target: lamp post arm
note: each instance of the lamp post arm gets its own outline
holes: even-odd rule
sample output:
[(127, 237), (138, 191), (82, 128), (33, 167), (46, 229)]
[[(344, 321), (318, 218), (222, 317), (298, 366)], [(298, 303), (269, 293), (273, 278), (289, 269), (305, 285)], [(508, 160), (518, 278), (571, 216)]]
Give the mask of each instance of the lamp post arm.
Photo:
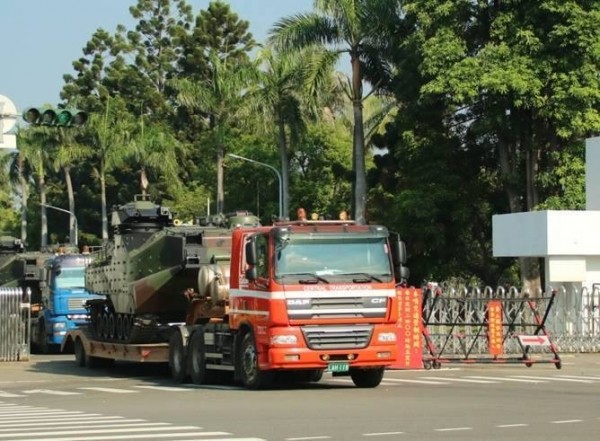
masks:
[(68, 210), (50, 205), (48, 204), (44, 204), (40, 203), (39, 205), (48, 208), (63, 212), (68, 214), (73, 217), (74, 222), (75, 232), (74, 245), (78, 247), (78, 223), (76, 215), (72, 212)]
[(279, 218), (282, 219), (283, 201), (283, 183), (281, 174), (279, 170), (272, 166), (268, 164), (248, 158), (239, 155), (228, 153), (228, 156), (238, 159), (250, 162), (255, 164), (264, 166), (274, 171), (277, 176), (278, 180), (279, 188)]

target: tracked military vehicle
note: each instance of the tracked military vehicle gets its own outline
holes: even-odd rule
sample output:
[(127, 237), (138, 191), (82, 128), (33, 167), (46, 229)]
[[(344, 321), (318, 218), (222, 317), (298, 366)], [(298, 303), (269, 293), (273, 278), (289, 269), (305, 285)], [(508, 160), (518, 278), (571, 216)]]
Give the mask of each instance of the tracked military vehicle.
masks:
[(231, 227), (242, 225), (258, 226), (258, 218), (247, 212), (228, 217), (218, 215), (203, 219), (201, 223), (185, 226), (175, 219), (169, 208), (157, 205), (146, 198), (137, 197), (134, 201), (117, 207), (112, 214), (113, 239), (107, 242), (100, 251), (96, 253), (94, 261), (86, 270), (86, 289), (93, 293), (104, 295), (106, 299), (87, 302), (91, 318), (90, 329), (98, 340), (132, 343), (146, 343), (167, 341), (169, 324), (185, 322), (191, 298), (205, 298), (203, 317), (207, 322), (212, 315), (222, 317), (228, 288), (228, 279), (222, 274), (229, 274), (229, 266), (231, 243)]

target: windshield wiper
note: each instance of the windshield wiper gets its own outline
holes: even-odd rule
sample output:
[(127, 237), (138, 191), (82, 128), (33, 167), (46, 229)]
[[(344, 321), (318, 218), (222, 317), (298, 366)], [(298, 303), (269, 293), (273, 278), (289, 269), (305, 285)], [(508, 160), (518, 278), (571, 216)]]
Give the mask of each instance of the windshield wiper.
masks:
[(352, 279), (354, 283), (367, 283), (373, 281), (380, 283), (383, 281), (379, 278), (375, 276), (368, 273), (360, 272), (356, 272), (358, 273), (344, 273), (343, 276), (362, 276), (360, 277), (354, 278)]
[(316, 284), (320, 282), (322, 282), (327, 284), (331, 283), (328, 280), (314, 273), (306, 272), (302, 272), (304, 273), (290, 273), (284, 274), (280, 277), (299, 276), (310, 276), (314, 278), (310, 279), (300, 279), (299, 282), (301, 284)]

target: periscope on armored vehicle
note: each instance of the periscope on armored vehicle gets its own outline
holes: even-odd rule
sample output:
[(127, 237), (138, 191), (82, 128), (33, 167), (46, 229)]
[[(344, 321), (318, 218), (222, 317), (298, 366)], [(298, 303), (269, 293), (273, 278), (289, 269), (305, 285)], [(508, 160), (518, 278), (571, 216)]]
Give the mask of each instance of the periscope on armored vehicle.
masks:
[(88, 327), (67, 333), (64, 346), (73, 346), (77, 364), (91, 366), (122, 360), (145, 362), (168, 362), (172, 376), (177, 382), (209, 383), (226, 373), (249, 389), (262, 388), (282, 378), (318, 382), (325, 370), (337, 375), (349, 375), (357, 387), (375, 387), (380, 384), (386, 367), (393, 365), (398, 357), (396, 326), (398, 318), (397, 288), (407, 277), (405, 248), (398, 235), (379, 225), (358, 225), (351, 221), (278, 221), (268, 226), (261, 226), (257, 217), (246, 211), (209, 217), (194, 225), (180, 225), (167, 207), (157, 205), (145, 198), (119, 206), (112, 214), (113, 237), (95, 256), (93, 263), (86, 268), (86, 290), (103, 297), (88, 302), (90, 321)]

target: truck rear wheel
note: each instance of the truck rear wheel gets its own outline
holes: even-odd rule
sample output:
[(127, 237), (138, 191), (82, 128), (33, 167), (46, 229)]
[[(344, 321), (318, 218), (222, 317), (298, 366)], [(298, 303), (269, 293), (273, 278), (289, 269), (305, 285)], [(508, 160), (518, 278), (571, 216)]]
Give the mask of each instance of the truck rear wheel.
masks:
[(189, 365), (188, 369), (193, 383), (198, 385), (205, 384), (207, 379), (205, 349), (205, 344), (204, 327), (199, 325), (193, 333), (190, 342), (188, 354), (188, 361)]
[(185, 349), (183, 342), (182, 334), (177, 330), (172, 333), (169, 342), (169, 365), (172, 378), (179, 383), (183, 383), (188, 379), (187, 372), (187, 363)]
[(352, 380), (357, 387), (364, 388), (373, 388), (378, 386), (381, 382), (383, 378), (385, 369), (383, 367), (379, 368), (359, 369), (353, 369), (349, 372)]
[(261, 371), (258, 366), (258, 353), (253, 334), (248, 332), (243, 337), (238, 356), (240, 367), (241, 380), (244, 386), (249, 389), (260, 389), (268, 386), (271, 381), (271, 372)]

